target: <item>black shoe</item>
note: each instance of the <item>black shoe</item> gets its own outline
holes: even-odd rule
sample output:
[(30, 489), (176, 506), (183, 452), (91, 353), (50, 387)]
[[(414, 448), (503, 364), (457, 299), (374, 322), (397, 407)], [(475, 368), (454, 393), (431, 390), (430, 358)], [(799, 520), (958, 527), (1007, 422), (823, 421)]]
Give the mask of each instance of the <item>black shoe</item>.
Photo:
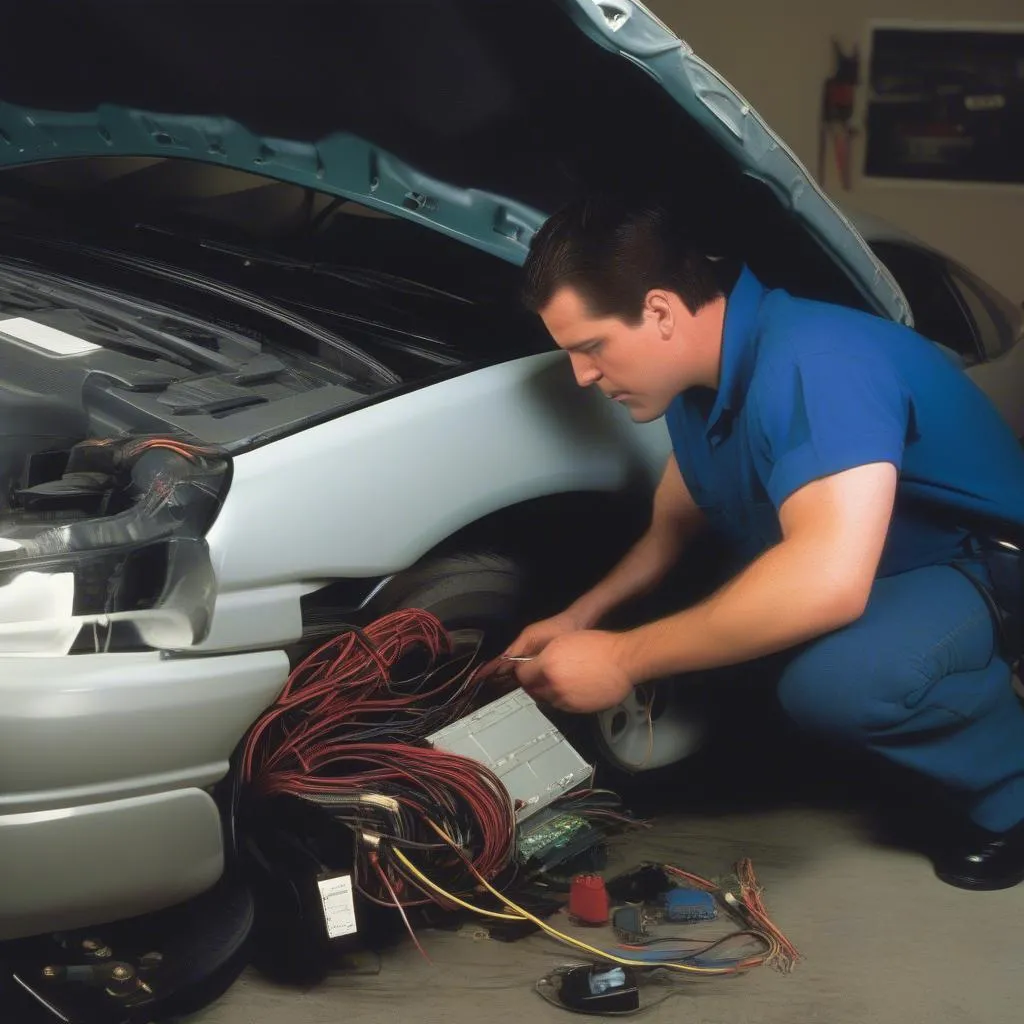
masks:
[(937, 876), (944, 882), (960, 888), (977, 891), (998, 890), (1012, 887), (1024, 880), (1024, 821), (1005, 832), (997, 833), (972, 825), (933, 857)]

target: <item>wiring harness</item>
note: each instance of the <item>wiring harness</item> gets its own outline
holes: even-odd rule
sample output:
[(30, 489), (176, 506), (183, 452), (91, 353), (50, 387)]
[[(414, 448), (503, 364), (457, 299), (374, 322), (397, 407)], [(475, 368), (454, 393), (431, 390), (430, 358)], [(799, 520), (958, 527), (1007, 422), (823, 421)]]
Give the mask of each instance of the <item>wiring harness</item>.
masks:
[(622, 943), (618, 948), (630, 951), (631, 956), (652, 965), (678, 959), (706, 963), (708, 954), (736, 944), (736, 940), (753, 940), (759, 948), (756, 952), (736, 955), (732, 962), (737, 970), (763, 965), (789, 973), (799, 959), (799, 952), (770, 919), (763, 898), (763, 889), (758, 881), (751, 860), (743, 859), (737, 863), (734, 879), (728, 884), (720, 884), (670, 864), (659, 864), (654, 867), (675, 883), (700, 892), (708, 893), (738, 925), (739, 929), (727, 935), (710, 940), (693, 937), (668, 937)]
[[(515, 810), (507, 791), (495, 774), (478, 762), (432, 748), (424, 738), (467, 713), (494, 663), (479, 663), (482, 637), (476, 632), (448, 633), (434, 615), (415, 609), (390, 613), (362, 629), (352, 626), (308, 655), (293, 670), (281, 695), (252, 728), (244, 744), (238, 773), (242, 798), (251, 805), (286, 796), (316, 807), (347, 830), (353, 842), (353, 885), (370, 902), (397, 909), (421, 952), (405, 910), (432, 904), (447, 910), (461, 909), (495, 921), (528, 923), (574, 949), (603, 962), (696, 975), (733, 974), (760, 963), (792, 964), (797, 952), (768, 919), (750, 861), (740, 864), (738, 894), (667, 864), (663, 870), (678, 881), (714, 893), (742, 923), (742, 931), (692, 950), (685, 941), (659, 951), (637, 944), (607, 949), (560, 931), (509, 896), (517, 879)], [(560, 809), (612, 826), (645, 824), (619, 812), (616, 796), (604, 790), (581, 790), (558, 801)], [(722, 948), (753, 935), (759, 951), (729, 953)]]
[(241, 780), (250, 801), (288, 795), (322, 807), (334, 821), (349, 827), (355, 839), (354, 883), (365, 898), (401, 909), (433, 902), (449, 908), (452, 904), (415, 878), (398, 855), (402, 850), (419, 852), (455, 888), (465, 883), (465, 869), (437, 832), (450, 837), (478, 874), (491, 880), (509, 865), (514, 848), (515, 816), (510, 797), (498, 778), (483, 764), (430, 747), (423, 737), (465, 714), (478, 690), (480, 635), (475, 633), (448, 634), (435, 617), (421, 610), (403, 610), (382, 617), (361, 630), (353, 626), (315, 650), (296, 666), (279, 698), (250, 731), (241, 758)]

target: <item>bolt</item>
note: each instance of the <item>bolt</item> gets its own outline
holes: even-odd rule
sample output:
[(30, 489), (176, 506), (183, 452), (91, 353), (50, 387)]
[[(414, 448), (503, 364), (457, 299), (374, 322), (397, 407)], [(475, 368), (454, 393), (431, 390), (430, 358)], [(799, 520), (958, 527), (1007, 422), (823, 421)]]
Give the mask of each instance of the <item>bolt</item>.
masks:
[(113, 968), (111, 972), (112, 978), (117, 981), (126, 981), (132, 978), (134, 973), (131, 967), (127, 965), (118, 965)]
[(60, 973), (60, 969), (56, 966), (48, 965), (43, 968), (42, 973), (43, 977), (52, 979), (58, 977)]
[(154, 950), (142, 956), (140, 960), (140, 966), (144, 969), (154, 969), (160, 966), (163, 960), (163, 954)]
[(110, 947), (95, 939), (86, 939), (82, 941), (82, 946), (87, 956), (97, 959), (109, 959), (112, 955), (112, 951)]

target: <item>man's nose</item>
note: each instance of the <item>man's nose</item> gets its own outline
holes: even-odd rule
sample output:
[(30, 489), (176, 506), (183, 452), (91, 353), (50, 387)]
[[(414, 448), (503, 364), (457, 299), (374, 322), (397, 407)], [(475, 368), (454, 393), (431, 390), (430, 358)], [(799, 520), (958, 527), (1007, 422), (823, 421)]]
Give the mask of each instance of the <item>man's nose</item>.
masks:
[(593, 385), (601, 378), (602, 374), (593, 361), (584, 355), (572, 354), (570, 359), (576, 381), (579, 386), (586, 387)]

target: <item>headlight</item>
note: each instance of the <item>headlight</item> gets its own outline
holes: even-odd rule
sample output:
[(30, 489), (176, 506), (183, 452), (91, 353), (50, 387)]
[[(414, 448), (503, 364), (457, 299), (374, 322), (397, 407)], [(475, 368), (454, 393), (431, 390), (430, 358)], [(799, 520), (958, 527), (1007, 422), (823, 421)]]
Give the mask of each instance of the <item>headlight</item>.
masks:
[[(38, 480), (40, 460), (30, 460), (26, 483), (12, 492), (9, 510), (0, 515), (0, 651), (30, 653), (58, 653), (70, 649), (83, 624), (112, 629), (116, 623), (130, 623), (146, 646), (189, 646), (202, 640), (208, 631), (215, 593), (215, 581), (204, 537), (222, 504), (230, 479), (230, 461), (223, 453), (166, 437), (135, 437), (82, 443), (72, 449), (59, 476)], [(52, 455), (41, 464), (52, 466)]]

